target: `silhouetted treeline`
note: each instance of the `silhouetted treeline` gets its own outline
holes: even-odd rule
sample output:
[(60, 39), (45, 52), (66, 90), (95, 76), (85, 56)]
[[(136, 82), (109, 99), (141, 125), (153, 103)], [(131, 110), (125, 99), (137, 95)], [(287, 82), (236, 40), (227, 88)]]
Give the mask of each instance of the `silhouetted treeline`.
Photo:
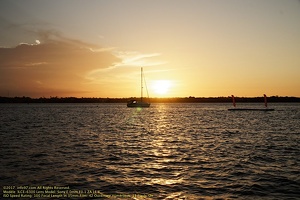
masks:
[(45, 98), (43, 97), (39, 98), (21, 97), (15, 97), (11, 98), (7, 97), (0, 97), (0, 103), (119, 103), (128, 102), (124, 99), (120, 98), (87, 98), (67, 97), (60, 97), (62, 98), (56, 97)]
[[(24, 97), (0, 97), (0, 103), (125, 103), (129, 100), (134, 99), (140, 99), (138, 98), (87, 98), (65, 97), (57, 97), (43, 98), (45, 97), (37, 98), (32, 98), (22, 96)], [(152, 103), (220, 103), (233, 102), (230, 96), (227, 97), (186, 97), (164, 98), (144, 98), (145, 101), (149, 101)], [(300, 97), (288, 97), (272, 96), (268, 98), (268, 102), (300, 102)], [(264, 102), (264, 97), (235, 97), (235, 101), (238, 103)]]

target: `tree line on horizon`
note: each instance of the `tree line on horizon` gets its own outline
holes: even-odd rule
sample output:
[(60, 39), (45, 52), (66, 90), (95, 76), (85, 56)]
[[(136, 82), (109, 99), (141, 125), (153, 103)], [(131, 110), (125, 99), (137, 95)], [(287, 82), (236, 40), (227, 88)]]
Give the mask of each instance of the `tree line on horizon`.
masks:
[[(83, 97), (79, 98), (75, 97), (56, 97), (44, 98), (46, 97), (34, 98), (28, 97), (22, 96), (24, 97), (0, 97), (0, 103), (125, 103), (132, 99), (141, 99), (136, 97), (124, 98), (89, 98)], [(195, 97), (189, 96), (191, 97), (183, 97), (161, 98), (142, 98), (146, 101), (153, 103), (228, 103), (232, 102), (231, 96), (225, 97)], [(284, 96), (286, 97), (278, 96), (268, 96), (268, 102), (300, 102), (300, 97), (292, 97)], [(235, 97), (235, 101), (239, 103), (247, 103), (264, 102), (264, 97)]]

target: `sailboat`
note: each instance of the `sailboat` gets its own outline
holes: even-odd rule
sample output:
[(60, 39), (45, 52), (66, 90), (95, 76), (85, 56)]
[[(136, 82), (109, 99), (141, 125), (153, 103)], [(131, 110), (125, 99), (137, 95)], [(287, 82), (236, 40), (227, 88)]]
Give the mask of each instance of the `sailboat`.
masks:
[[(150, 103), (143, 101), (143, 80), (144, 82), (143, 73), (143, 68), (141, 68), (141, 97), (140, 101), (138, 100), (132, 100), (128, 101), (127, 106), (128, 107), (150, 107)], [(147, 90), (147, 87), (146, 88)]]
[(264, 94), (264, 98), (265, 108), (236, 108), (235, 98), (233, 94), (232, 97), (232, 99), (234, 108), (227, 109), (230, 111), (274, 111), (274, 109), (270, 108), (267, 107), (267, 98), (266, 94)]

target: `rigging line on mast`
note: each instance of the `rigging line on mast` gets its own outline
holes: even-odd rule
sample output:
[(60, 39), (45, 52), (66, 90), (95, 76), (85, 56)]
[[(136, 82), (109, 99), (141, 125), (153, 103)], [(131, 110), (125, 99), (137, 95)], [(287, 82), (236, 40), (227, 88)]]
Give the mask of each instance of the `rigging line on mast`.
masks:
[(141, 103), (143, 100), (143, 67), (141, 67)]
[(147, 86), (145, 76), (143, 76), (144, 81), (147, 93), (148, 98), (149, 100), (149, 95)]

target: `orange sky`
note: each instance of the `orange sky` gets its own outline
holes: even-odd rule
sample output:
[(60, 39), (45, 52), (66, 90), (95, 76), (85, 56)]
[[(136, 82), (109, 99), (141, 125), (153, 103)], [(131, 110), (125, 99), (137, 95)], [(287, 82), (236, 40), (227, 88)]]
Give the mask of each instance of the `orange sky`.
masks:
[(91, 1), (88, 5), (82, 0), (64, 1), (35, 1), (1, 0), (0, 5), (0, 96), (61, 97), (73, 96), (78, 97), (131, 97), (140, 95), (140, 67), (144, 67), (144, 72), (150, 97), (223, 96), (259, 96), (263, 94), (285, 96), (300, 96), (300, 36), (300, 2), (296, 0), (268, 0), (262, 1), (254, 0), (238, 1), (230, 0), (226, 1), (216, 0), (211, 1), (191, 0), (142, 1), (132, 0)]

